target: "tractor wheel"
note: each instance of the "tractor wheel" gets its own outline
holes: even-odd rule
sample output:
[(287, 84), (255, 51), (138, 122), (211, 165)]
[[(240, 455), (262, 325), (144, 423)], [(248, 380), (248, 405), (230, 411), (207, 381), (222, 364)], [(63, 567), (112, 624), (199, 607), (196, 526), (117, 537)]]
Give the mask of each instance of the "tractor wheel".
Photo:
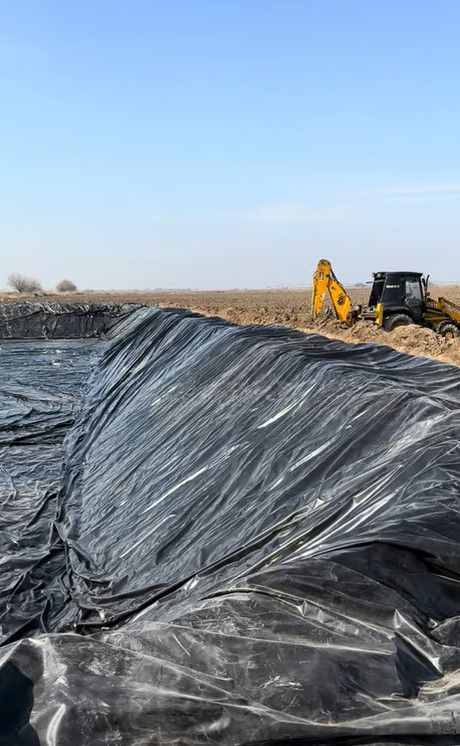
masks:
[(436, 332), (448, 340), (452, 340), (455, 338), (460, 336), (460, 331), (459, 327), (457, 327), (455, 323), (449, 322), (442, 322), (436, 327)]
[(410, 316), (406, 314), (401, 313), (388, 316), (385, 320), (383, 326), (385, 330), (389, 332), (393, 331), (396, 327), (409, 325), (414, 323)]

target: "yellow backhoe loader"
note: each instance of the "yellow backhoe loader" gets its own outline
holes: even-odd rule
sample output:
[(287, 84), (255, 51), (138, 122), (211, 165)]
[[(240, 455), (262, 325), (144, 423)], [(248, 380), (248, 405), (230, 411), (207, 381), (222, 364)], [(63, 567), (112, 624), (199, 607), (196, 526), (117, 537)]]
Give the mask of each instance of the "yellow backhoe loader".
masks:
[(372, 287), (367, 307), (354, 305), (347, 291), (335, 276), (330, 261), (322, 259), (318, 264), (313, 278), (312, 319), (316, 319), (323, 309), (327, 293), (337, 319), (346, 324), (351, 324), (360, 319), (365, 319), (388, 331), (402, 325), (415, 324), (430, 328), (448, 339), (460, 336), (460, 306), (440, 296), (437, 300), (431, 299), (428, 290), (428, 278), (417, 272), (377, 272), (373, 274)]

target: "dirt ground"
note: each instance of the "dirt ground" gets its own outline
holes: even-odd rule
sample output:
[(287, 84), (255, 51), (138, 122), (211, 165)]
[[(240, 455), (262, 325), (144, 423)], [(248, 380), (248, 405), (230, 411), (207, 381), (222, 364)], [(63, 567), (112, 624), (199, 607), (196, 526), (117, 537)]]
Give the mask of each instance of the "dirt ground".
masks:
[[(353, 343), (371, 342), (389, 345), (402, 352), (410, 354), (431, 357), (460, 366), (460, 337), (449, 343), (430, 330), (415, 326), (399, 328), (390, 333), (378, 329), (368, 322), (359, 322), (349, 329), (332, 319), (311, 323), (310, 317), (311, 289), (293, 289), (240, 290), (218, 291), (170, 291), (80, 292), (69, 294), (48, 294), (44, 297), (36, 296), (32, 300), (90, 303), (140, 303), (170, 307), (183, 307), (207, 315), (216, 315), (240, 324), (281, 324), (309, 332), (314, 332)], [(460, 286), (431, 286), (431, 297), (443, 296), (460, 304)], [(354, 302), (364, 304), (368, 301), (369, 287), (356, 287), (347, 289)], [(6, 293), (0, 296), (0, 302), (18, 301), (18, 294)]]

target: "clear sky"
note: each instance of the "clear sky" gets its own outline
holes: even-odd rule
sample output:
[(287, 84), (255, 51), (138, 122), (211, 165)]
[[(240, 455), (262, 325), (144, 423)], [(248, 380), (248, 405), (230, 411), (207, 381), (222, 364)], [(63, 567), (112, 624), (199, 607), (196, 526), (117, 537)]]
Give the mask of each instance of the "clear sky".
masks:
[(11, 271), (37, 276), (48, 288), (66, 276), (83, 288), (131, 288), (178, 287), (210, 288), (300, 285), (309, 281), (316, 260), (330, 257), (341, 280), (366, 280), (372, 270), (405, 268), (431, 272), (437, 280), (460, 279), (460, 0), (19, 0), (0, 0), (0, 197), (1, 287)]

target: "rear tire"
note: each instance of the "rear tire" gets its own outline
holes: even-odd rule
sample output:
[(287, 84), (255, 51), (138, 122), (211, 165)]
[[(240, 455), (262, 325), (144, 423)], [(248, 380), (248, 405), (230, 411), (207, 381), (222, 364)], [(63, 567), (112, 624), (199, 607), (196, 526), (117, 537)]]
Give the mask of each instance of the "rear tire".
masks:
[(389, 332), (400, 326), (405, 326), (413, 324), (413, 320), (410, 316), (406, 314), (401, 313), (399, 314), (394, 314), (386, 318), (383, 325), (384, 329)]
[(460, 329), (454, 323), (450, 322), (441, 322), (436, 328), (436, 332), (446, 339), (451, 340), (455, 339), (455, 338), (460, 336)]

